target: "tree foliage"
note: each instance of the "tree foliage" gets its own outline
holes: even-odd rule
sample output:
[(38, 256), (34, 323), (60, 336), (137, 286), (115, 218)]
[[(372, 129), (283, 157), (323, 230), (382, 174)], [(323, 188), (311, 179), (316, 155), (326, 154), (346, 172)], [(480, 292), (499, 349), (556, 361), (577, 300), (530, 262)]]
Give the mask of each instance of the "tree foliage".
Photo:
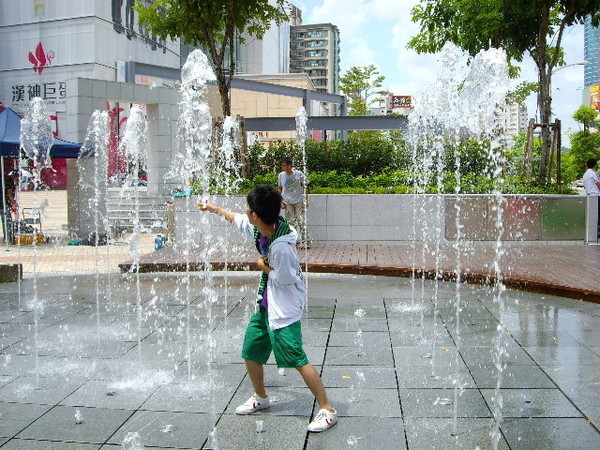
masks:
[(339, 88), (349, 99), (348, 105), (350, 109), (350, 115), (361, 116), (366, 115), (369, 107), (374, 101), (372, 97), (376, 94), (383, 94), (383, 91), (376, 91), (376, 89), (381, 87), (385, 77), (380, 75), (376, 66), (372, 65), (366, 66), (351, 66), (348, 70), (340, 79)]
[[(473, 56), (481, 50), (493, 47), (501, 47), (506, 51), (509, 61), (521, 62), (525, 55), (529, 55), (535, 63), (538, 71), (538, 105), (541, 123), (551, 123), (551, 80), (553, 70), (564, 64), (561, 46), (563, 34), (567, 26), (582, 23), (587, 15), (592, 15), (592, 23), (597, 26), (600, 21), (600, 0), (422, 0), (412, 11), (412, 20), (420, 24), (420, 32), (410, 40), (408, 46), (420, 53), (435, 53), (441, 49), (448, 40), (463, 49)], [(542, 131), (542, 152), (538, 177), (545, 180), (551, 145), (551, 136), (549, 127), (544, 127)], [(517, 67), (512, 67), (511, 74), (515, 77), (518, 73)]]
[(572, 118), (583, 124), (583, 131), (588, 132), (592, 124), (598, 120), (598, 112), (592, 108), (585, 105), (581, 105), (578, 109), (573, 115)]
[(236, 39), (243, 40), (243, 33), (261, 40), (273, 21), (280, 23), (288, 19), (281, 8), (284, 0), (276, 0), (276, 5), (271, 5), (268, 0), (158, 0), (148, 6), (138, 1), (135, 8), (139, 13), (139, 22), (147, 26), (151, 33), (162, 39), (172, 39), (181, 38), (184, 43), (203, 48), (214, 67), (224, 117), (232, 114), (229, 93), (232, 79), (236, 69), (235, 64), (234, 51)]

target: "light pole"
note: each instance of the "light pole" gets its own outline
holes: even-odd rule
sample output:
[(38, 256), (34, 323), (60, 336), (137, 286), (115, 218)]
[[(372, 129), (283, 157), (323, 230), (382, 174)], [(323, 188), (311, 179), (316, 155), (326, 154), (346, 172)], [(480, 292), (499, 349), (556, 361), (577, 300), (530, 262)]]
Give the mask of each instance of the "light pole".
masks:
[(553, 70), (552, 70), (551, 74), (553, 74), (560, 70), (575, 66), (584, 66), (590, 63), (588, 62), (590, 61), (583, 61), (581, 62), (576, 63), (565, 65), (566, 66), (561, 66)]

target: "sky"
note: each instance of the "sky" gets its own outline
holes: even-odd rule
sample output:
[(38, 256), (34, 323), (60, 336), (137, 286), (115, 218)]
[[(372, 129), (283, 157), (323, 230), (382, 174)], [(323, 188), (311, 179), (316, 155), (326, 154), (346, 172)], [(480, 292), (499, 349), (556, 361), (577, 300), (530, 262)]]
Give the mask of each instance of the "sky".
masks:
[[(411, 16), (410, 12), (414, 5), (419, 4), (419, 0), (290, 0), (294, 5), (301, 9), (304, 23), (332, 23), (340, 29), (341, 51), (341, 75), (350, 67), (374, 64), (385, 78), (383, 88), (397, 95), (412, 95), (418, 99), (435, 80), (438, 69), (436, 55), (428, 54), (419, 54), (406, 48), (407, 43), (419, 30), (418, 26), (410, 20)], [(570, 117), (582, 103), (582, 94), (584, 79), (584, 66), (578, 65), (558, 70), (553, 77), (553, 111), (557, 118), (561, 119), (563, 130), (563, 145), (568, 145), (568, 134), (580, 130), (579, 124)], [(584, 61), (583, 49), (584, 43), (584, 34), (583, 25), (568, 28), (563, 37), (566, 64), (576, 64)], [(521, 65), (521, 79), (514, 82), (528, 81), (537, 82), (537, 72), (530, 57), (526, 57)], [(526, 102), (529, 117), (536, 117), (536, 95), (531, 95)]]

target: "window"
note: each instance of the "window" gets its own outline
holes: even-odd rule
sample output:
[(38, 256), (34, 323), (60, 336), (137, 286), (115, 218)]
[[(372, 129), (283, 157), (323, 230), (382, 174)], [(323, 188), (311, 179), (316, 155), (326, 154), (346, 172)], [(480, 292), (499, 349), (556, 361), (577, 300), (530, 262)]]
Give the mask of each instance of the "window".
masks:
[(325, 42), (321, 40), (316, 40), (318, 41), (307, 41), (308, 47), (321, 47), (325, 46)]
[(305, 38), (305, 33), (303, 32), (297, 32), (294, 34), (295, 38), (299, 38), (301, 39)]
[(309, 31), (307, 34), (309, 38), (324, 37), (325, 35), (325, 31), (319, 30), (321, 31)]
[(301, 49), (305, 47), (305, 43), (303, 42), (295, 42), (293, 45), (293, 47), (297, 49)]
[(298, 58), (304, 58), (305, 56), (305, 52), (295, 52), (295, 57)]
[(307, 54), (308, 57), (326, 57), (327, 55), (327, 51), (325, 50), (311, 50), (313, 51), (308, 51)]

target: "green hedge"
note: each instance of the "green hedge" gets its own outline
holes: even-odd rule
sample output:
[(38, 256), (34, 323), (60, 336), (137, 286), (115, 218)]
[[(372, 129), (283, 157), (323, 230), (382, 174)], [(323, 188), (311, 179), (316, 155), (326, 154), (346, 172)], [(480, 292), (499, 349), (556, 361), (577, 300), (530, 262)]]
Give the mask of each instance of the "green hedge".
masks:
[[(305, 155), (311, 193), (328, 194), (393, 193), (397, 194), (418, 193), (441, 193), (488, 194), (498, 190), (507, 194), (578, 194), (569, 187), (561, 188), (552, 184), (526, 183), (517, 176), (508, 176), (494, 180), (489, 177), (490, 158), (488, 142), (480, 142), (472, 138), (463, 140), (459, 144), (435, 143), (417, 148), (413, 156), (399, 133), (365, 132), (353, 132), (346, 141), (307, 142)], [(246, 155), (246, 169), (248, 177), (239, 184), (237, 192), (246, 192), (256, 185), (265, 184), (276, 186), (282, 157), (292, 157), (295, 167), (301, 169), (304, 165), (302, 150), (296, 141), (276, 141), (266, 148), (258, 143), (250, 147)], [(412, 170), (411, 158), (420, 161), (420, 170)], [(437, 154), (432, 148), (441, 148)], [(215, 188), (215, 192), (220, 192), (223, 188)], [(429, 166), (429, 171), (425, 171), (424, 165)]]

